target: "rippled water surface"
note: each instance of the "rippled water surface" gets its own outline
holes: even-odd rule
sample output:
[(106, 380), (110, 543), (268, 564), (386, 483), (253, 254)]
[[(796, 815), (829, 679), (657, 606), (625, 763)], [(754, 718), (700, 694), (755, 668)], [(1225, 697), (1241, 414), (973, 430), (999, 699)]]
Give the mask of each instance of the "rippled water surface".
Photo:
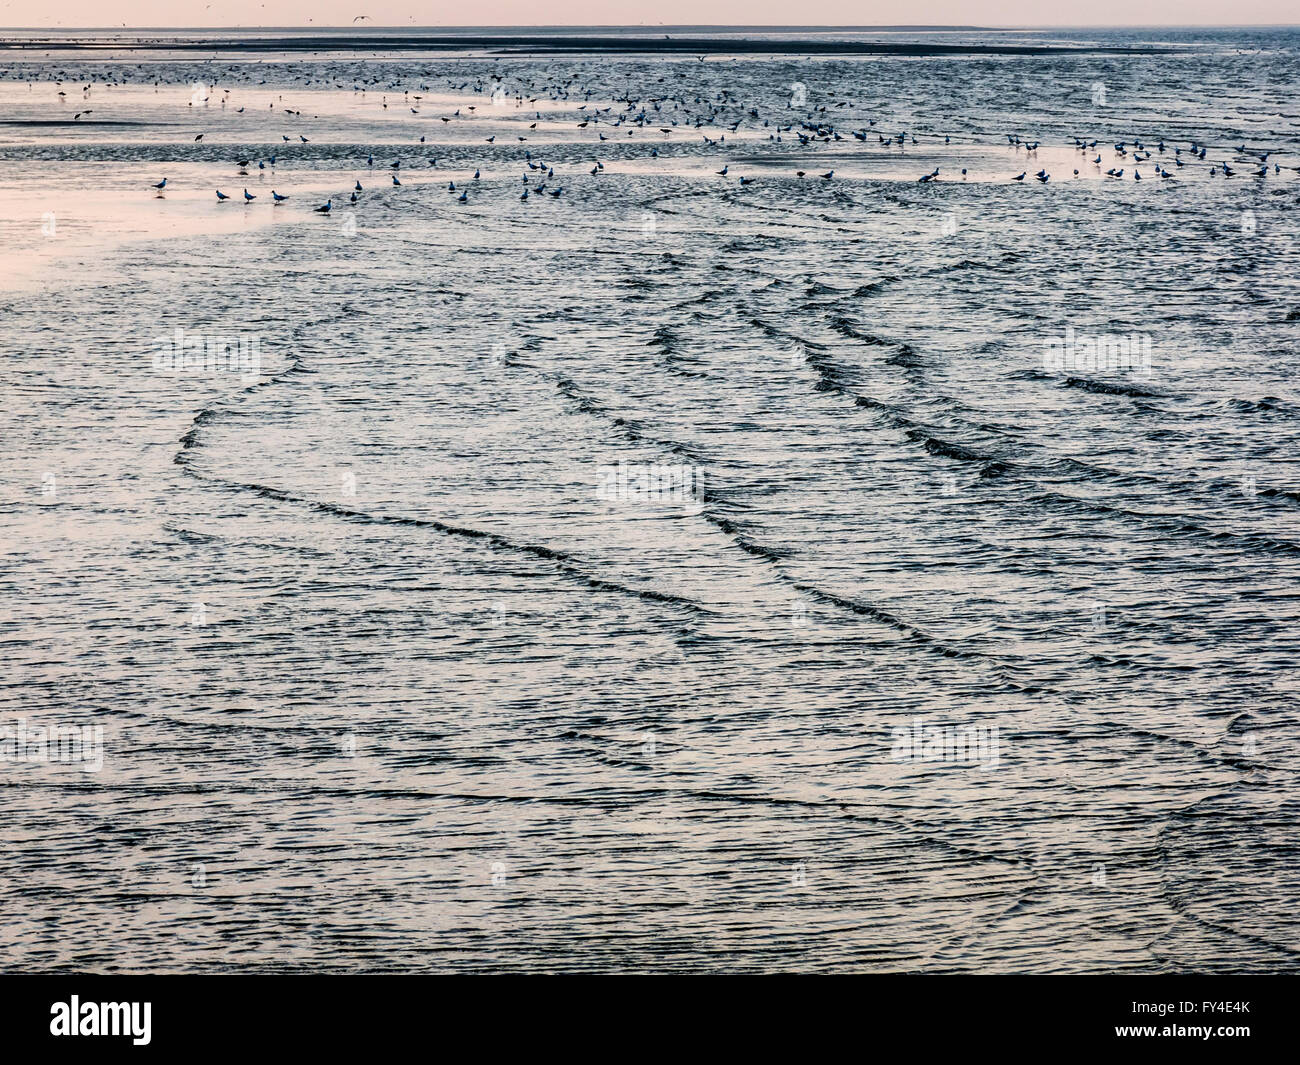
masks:
[[(1161, 47), (1161, 52), (1004, 56), (399, 56), (5, 52), (0, 58), (0, 281), (3, 724), (103, 726), (103, 766), (0, 761), (0, 957), (16, 970), (897, 971), (1294, 971), (1297, 952), (1297, 634), (1300, 630), (1300, 389), (1296, 388), (1300, 35), (1226, 32), (1049, 38), (1055, 44)], [(159, 340), (183, 335), (256, 339), (258, 372), (157, 368)], [(1145, 337), (1145, 365), (1054, 366), (1043, 350), (1066, 334)], [(690, 491), (620, 496), (604, 489), (619, 464), (669, 466)], [(936, 729), (981, 740), (945, 758)]]

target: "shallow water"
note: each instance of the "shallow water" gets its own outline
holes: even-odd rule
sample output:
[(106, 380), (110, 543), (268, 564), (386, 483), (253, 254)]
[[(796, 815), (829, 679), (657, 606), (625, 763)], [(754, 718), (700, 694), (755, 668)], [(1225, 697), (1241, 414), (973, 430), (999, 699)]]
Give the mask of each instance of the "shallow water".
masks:
[[(1298, 440), (1296, 33), (1180, 35), (1171, 54), (927, 59), (412, 58), (203, 63), (77, 56), (0, 63), (3, 350), (4, 721), (103, 725), (103, 767), (1, 762), (0, 945), (19, 970), (1292, 971), (1299, 946), (1295, 831)], [(258, 339), (260, 372), (159, 372), (154, 353), (174, 332)], [(1148, 365), (1122, 370), (1045, 367), (1044, 342), (1067, 331), (1148, 338)], [(690, 491), (609, 500), (600, 487), (620, 462), (686, 468)], [(914, 728), (987, 730), (969, 757), (910, 756)], [(843, 139), (801, 145), (795, 131), (802, 120), (832, 122)], [(1238, 145), (1276, 152), (1262, 179)], [(509, 103), (491, 104), (489, 74), (504, 73)], [(1131, 181), (1134, 139), (1155, 153)], [(1207, 162), (1172, 163), (1195, 140)], [(878, 144), (906, 128), (918, 144)]]

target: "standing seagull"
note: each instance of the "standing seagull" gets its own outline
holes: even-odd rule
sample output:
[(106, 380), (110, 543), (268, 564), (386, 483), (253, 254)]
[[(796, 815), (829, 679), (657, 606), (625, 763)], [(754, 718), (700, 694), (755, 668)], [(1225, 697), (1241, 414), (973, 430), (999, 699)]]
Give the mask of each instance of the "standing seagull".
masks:
[(216, 191), (216, 195), (219, 203), (230, 198), (227, 194), (225, 194), (218, 189)]
[(161, 190), (165, 189), (167, 183), (167, 179), (165, 178), (160, 182), (152, 185), (153, 189)]
[(327, 200), (327, 203), (314, 209), (315, 212), (319, 213), (328, 214), (331, 210), (332, 204), (332, 200)]
[(243, 191), (243, 196), (246, 203), (251, 203), (257, 197), (253, 194), (250, 194), (246, 188)]

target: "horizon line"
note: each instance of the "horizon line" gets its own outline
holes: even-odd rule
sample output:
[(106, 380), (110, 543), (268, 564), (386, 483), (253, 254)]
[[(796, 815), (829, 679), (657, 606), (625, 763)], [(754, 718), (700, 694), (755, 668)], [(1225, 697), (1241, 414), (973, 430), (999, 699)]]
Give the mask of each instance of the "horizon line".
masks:
[(343, 30), (398, 30), (409, 33), (425, 30), (441, 32), (496, 30), (606, 30), (659, 32), (672, 31), (814, 31), (818, 32), (847, 31), (893, 32), (988, 31), (1136, 30), (1213, 29), (1300, 29), (1300, 22), (1292, 23), (1133, 23), (1006, 24), (982, 25), (938, 23), (890, 24), (810, 24), (764, 23), (722, 24), (718, 23), (680, 24), (499, 23), (446, 25), (389, 25), (345, 23), (341, 22), (301, 25), (235, 24), (220, 26), (169, 25), (165, 26), (0, 26), (0, 33), (53, 31), (90, 33), (195, 32), (253, 30), (305, 32)]

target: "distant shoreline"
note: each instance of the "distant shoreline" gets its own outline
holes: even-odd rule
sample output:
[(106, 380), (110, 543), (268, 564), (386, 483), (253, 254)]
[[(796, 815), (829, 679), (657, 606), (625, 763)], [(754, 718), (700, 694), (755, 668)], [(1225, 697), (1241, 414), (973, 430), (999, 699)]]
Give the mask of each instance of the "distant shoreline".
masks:
[(525, 55), (638, 53), (642, 54), (769, 55), (784, 54), (934, 56), (954, 55), (1155, 54), (1171, 50), (1156, 46), (917, 43), (866, 42), (789, 39), (682, 37), (633, 37), (598, 35), (559, 36), (549, 33), (498, 35), (442, 34), (330, 34), (320, 36), (287, 36), (187, 38), (11, 38), (0, 41), (0, 51), (15, 52), (71, 48), (95, 51), (271, 52), (478, 51)]

